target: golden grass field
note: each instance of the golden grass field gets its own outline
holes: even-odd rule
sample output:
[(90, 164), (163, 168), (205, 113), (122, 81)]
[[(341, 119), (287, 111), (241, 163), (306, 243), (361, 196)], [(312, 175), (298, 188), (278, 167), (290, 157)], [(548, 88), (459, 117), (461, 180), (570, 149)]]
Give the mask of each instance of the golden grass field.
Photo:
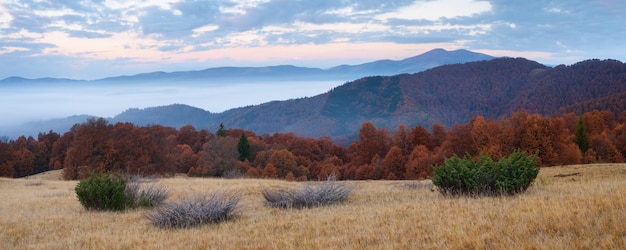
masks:
[[(526, 193), (511, 197), (449, 198), (432, 191), (429, 181), (352, 181), (346, 183), (355, 189), (347, 204), (296, 211), (265, 207), (261, 193), (262, 189), (274, 187), (296, 187), (303, 184), (276, 180), (240, 179), (231, 180), (178, 177), (161, 179), (157, 182), (171, 189), (170, 201), (200, 193), (209, 194), (219, 190), (240, 191), (245, 195), (239, 205), (239, 215), (232, 221), (188, 229), (160, 229), (150, 224), (144, 215), (150, 210), (140, 209), (123, 212), (104, 212), (86, 211), (79, 203), (74, 191), (77, 181), (60, 181), (60, 172), (49, 172), (22, 179), (0, 179), (0, 249), (626, 249), (626, 164), (600, 164), (543, 168), (532, 187)], [(578, 175), (562, 177), (554, 176), (574, 174)]]

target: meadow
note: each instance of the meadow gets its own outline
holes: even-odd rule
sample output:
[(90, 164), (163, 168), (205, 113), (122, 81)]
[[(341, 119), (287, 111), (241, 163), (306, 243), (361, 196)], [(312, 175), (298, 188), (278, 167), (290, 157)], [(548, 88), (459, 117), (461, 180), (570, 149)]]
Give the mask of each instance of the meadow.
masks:
[(270, 188), (294, 188), (303, 184), (280, 180), (191, 178), (184, 176), (156, 179), (157, 183), (171, 190), (170, 201), (198, 194), (211, 194), (217, 191), (234, 191), (243, 193), (236, 218), (227, 222), (186, 229), (163, 229), (153, 226), (145, 216), (149, 209), (138, 209), (121, 212), (98, 212), (85, 210), (78, 201), (74, 189), (77, 181), (63, 181), (58, 170), (20, 179), (0, 178), (0, 249), (622, 249), (626, 248), (626, 164), (595, 164), (542, 168), (535, 182), (525, 193), (510, 197), (445, 197), (434, 190), (430, 181), (346, 181), (354, 190), (348, 202), (340, 205), (307, 209), (282, 209), (265, 206), (261, 191)]

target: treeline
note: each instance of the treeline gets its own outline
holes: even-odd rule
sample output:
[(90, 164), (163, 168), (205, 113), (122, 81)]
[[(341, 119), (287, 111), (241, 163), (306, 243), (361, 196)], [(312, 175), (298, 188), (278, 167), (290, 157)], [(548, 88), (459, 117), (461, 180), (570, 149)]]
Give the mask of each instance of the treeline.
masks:
[(508, 117), (497, 120), (487, 120), (481, 116), (475, 116), (467, 124), (458, 124), (448, 129), (437, 123), (429, 129), (419, 126), (408, 128), (401, 125), (393, 131), (383, 128), (377, 128), (370, 122), (364, 122), (358, 132), (358, 138), (347, 147), (336, 145), (331, 138), (324, 137), (317, 139), (300, 137), (292, 133), (281, 133), (257, 135), (253, 132), (240, 129), (227, 129), (222, 126), (214, 133), (187, 125), (179, 129), (157, 125), (139, 127), (129, 123), (108, 124), (105, 119), (90, 119), (86, 123), (74, 125), (71, 130), (61, 135), (53, 131), (41, 133), (35, 138), (22, 136), (15, 140), (0, 142), (0, 177), (21, 177), (55, 169), (63, 169), (63, 177), (68, 180), (83, 179), (91, 173), (117, 172), (130, 174), (171, 176), (175, 174), (185, 174), (192, 176), (270, 178), (283, 178), (293, 180), (319, 180), (331, 175), (341, 179), (421, 179), (431, 175), (433, 166), (442, 164), (444, 159), (454, 155), (478, 157), (482, 153), (495, 159), (518, 150), (538, 155), (538, 164), (542, 166), (605, 162), (623, 162), (626, 154), (626, 110), (619, 114), (608, 111), (592, 111), (579, 115), (568, 113), (559, 117), (544, 117), (521, 110)]

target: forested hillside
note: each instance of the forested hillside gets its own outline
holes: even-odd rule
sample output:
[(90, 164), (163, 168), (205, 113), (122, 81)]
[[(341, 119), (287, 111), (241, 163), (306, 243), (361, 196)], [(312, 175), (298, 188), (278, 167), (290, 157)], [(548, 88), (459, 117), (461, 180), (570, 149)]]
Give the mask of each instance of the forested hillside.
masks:
[(562, 65), (552, 68), (521, 58), (500, 58), (494, 60), (442, 66), (418, 73), (392, 76), (372, 76), (349, 82), (324, 94), (310, 98), (269, 103), (257, 106), (231, 110), (217, 116), (213, 122), (199, 127), (214, 127), (221, 122), (234, 126), (252, 130), (258, 133), (293, 132), (299, 135), (313, 137), (328, 136), (348, 142), (355, 136), (355, 132), (363, 122), (369, 121), (378, 126), (393, 128), (401, 124), (412, 126), (420, 125), (428, 127), (437, 122), (447, 127), (464, 122), (477, 115), (492, 119), (509, 115), (520, 109), (546, 116), (550, 116), (567, 110), (579, 113), (588, 110), (575, 108), (587, 102), (599, 103), (612, 102), (610, 109), (615, 113), (620, 113), (625, 102), (616, 95), (626, 92), (626, 65), (616, 60), (589, 60), (569, 66)]
[[(312, 97), (273, 102), (233, 109), (220, 113), (213, 113), (200, 109), (180, 104), (142, 109), (130, 109), (109, 120), (110, 123), (121, 122), (130, 122), (136, 125), (158, 125), (179, 127), (189, 124), (201, 129), (215, 128), (221, 123), (234, 127), (253, 131), (258, 134), (271, 134), (277, 132), (292, 132), (300, 136), (317, 137), (328, 136), (343, 145), (349, 144), (357, 136), (356, 132), (364, 121), (369, 121), (379, 127), (395, 128), (399, 125), (429, 127), (436, 122), (448, 127), (464, 122), (477, 115), (490, 119), (511, 115), (515, 111), (522, 109), (545, 116), (551, 116), (570, 112), (582, 113), (594, 110), (609, 110), (618, 115), (624, 110), (626, 90), (626, 64), (613, 60), (586, 60), (570, 66), (560, 65), (553, 68), (522, 58), (499, 58), (493, 60), (441, 66), (418, 73), (389, 76), (371, 76), (348, 82), (326, 93)], [(45, 126), (40, 131), (56, 130), (62, 126), (47, 127), (51, 122), (39, 122), (36, 127)], [(64, 121), (56, 120), (55, 125)], [(25, 124), (24, 129), (31, 127)]]

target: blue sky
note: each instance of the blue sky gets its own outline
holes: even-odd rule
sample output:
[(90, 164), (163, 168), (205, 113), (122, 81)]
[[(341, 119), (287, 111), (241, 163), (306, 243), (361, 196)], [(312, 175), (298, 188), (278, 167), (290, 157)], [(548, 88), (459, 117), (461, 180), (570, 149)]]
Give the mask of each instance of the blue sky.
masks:
[(467, 49), (497, 56), (524, 57), (547, 64), (570, 64), (590, 58), (626, 60), (626, 3), (622, 0), (532, 0), (391, 0), (387, 1), (319, 0), (259, 0), (225, 1), (158, 0), (152, 1), (118, 0), (91, 1), (2, 0), (0, 4), (0, 79), (11, 76), (20, 76), (29, 78), (60, 77), (79, 79), (91, 79), (156, 71), (195, 70), (219, 66), (262, 66), (284, 64), (324, 68), (344, 64), (356, 64), (379, 59), (401, 59), (420, 54), (434, 48), (455, 49)]

